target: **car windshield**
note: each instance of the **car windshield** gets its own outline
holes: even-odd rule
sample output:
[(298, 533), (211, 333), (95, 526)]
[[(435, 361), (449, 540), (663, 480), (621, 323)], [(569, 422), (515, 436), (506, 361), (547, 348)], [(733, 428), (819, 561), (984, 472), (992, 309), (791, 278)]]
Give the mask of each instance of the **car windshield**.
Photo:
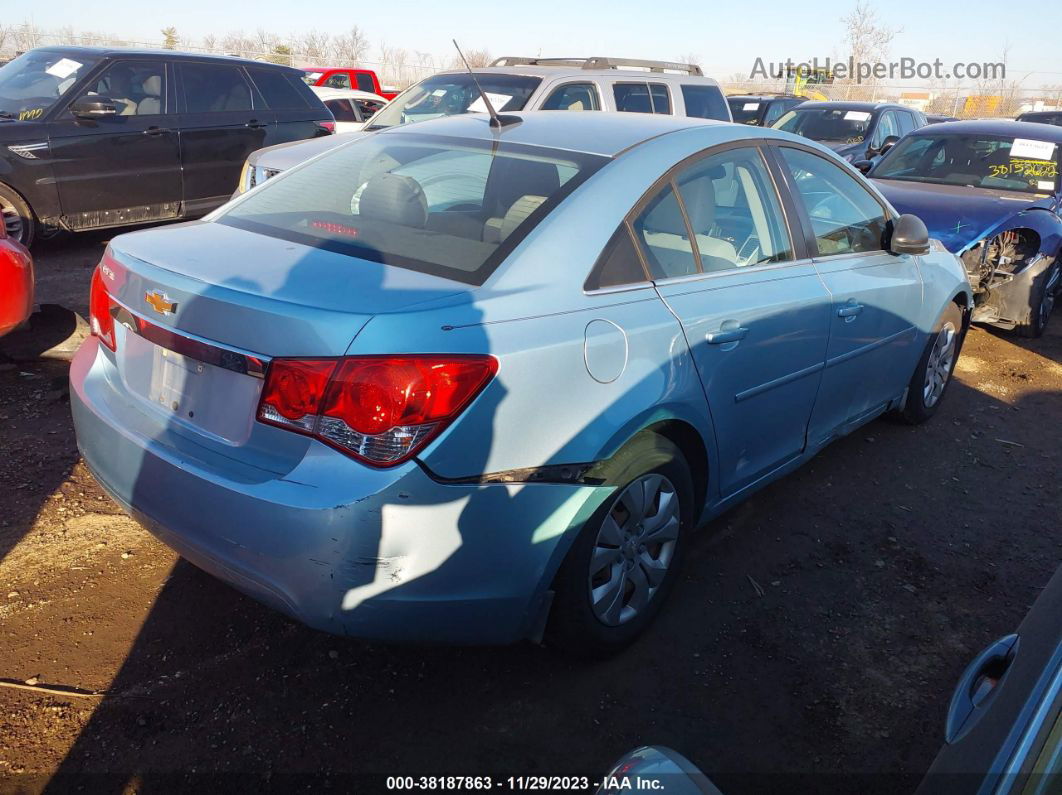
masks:
[(98, 62), (98, 58), (89, 58), (79, 54), (73, 55), (43, 50), (35, 50), (22, 55), (0, 68), (0, 118), (30, 120), (41, 118), (62, 97)]
[[(374, 118), (369, 131), (473, 111), (488, 112), (471, 76), (465, 72), (433, 76), (410, 88), (394, 100)], [(499, 112), (521, 110), (542, 79), (536, 77), (505, 74), (479, 73), (476, 78), (483, 92), (487, 94), (494, 109)]]
[(838, 108), (794, 109), (780, 118), (772, 127), (788, 132), (801, 135), (816, 141), (836, 143), (859, 143), (866, 137), (872, 114), (868, 111)]
[(965, 186), (1032, 193), (1054, 193), (1058, 184), (1058, 147), (1052, 142), (1020, 138), (973, 134), (941, 134), (937, 135), (917, 135), (901, 139), (871, 173), (878, 178)]
[(743, 98), (737, 98), (728, 98), (728, 102), (733, 119), (735, 123), (755, 124), (759, 116), (761, 104), (757, 99)]
[(471, 284), (481, 284), (519, 241), (574, 188), (609, 160), (603, 157), (494, 141), (478, 141), (398, 132), (362, 138), (277, 177), (233, 204), (216, 222), (358, 258), (421, 271)]

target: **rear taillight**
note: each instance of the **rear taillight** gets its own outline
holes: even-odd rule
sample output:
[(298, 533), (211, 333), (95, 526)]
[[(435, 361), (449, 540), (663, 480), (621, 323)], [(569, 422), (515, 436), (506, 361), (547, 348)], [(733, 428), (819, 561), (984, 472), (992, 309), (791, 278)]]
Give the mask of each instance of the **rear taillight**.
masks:
[(89, 303), (91, 333), (112, 351), (116, 351), (116, 344), (112, 311), (115, 305), (107, 292), (103, 278), (101, 267), (97, 266), (91, 278)]
[(488, 383), (497, 371), (497, 361), (489, 355), (394, 355), (301, 360), (277, 359), (270, 364), (258, 411), (260, 421), (312, 436), (374, 466), (391, 466), (411, 458), (453, 421)]
[(318, 123), (321, 128), (326, 131), (326, 134), (334, 134), (336, 131), (336, 121), (322, 121)]

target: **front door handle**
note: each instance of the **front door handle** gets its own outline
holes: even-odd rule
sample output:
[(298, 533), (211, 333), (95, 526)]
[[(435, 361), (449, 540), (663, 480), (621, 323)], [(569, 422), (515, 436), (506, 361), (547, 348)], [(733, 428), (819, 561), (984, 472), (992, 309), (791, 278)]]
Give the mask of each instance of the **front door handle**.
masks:
[(171, 131), (168, 129), (157, 126), (150, 126), (143, 131), (144, 135), (152, 136), (156, 136), (164, 134)]
[(718, 344), (739, 343), (748, 333), (749, 329), (740, 325), (737, 320), (726, 320), (721, 325), (720, 330), (707, 333), (706, 340), (708, 344)]
[(850, 322), (856, 318), (864, 309), (864, 305), (855, 302), (854, 299), (850, 299), (846, 304), (837, 310), (837, 316), (845, 319), (846, 322)]
[(244, 126), (251, 129), (258, 129), (265, 128), (269, 124), (260, 122), (256, 119), (253, 119)]

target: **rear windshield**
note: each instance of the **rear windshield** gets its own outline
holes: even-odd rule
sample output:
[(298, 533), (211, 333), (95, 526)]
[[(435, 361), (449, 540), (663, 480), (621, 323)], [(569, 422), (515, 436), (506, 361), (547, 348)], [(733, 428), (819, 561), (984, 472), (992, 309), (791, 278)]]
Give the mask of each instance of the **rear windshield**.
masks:
[[(372, 130), (469, 112), (487, 112), (487, 108), (471, 76), (466, 72), (433, 76), (410, 88), (397, 97), (373, 119), (373, 124), (367, 129)], [(489, 73), (476, 73), (476, 80), (497, 112), (508, 112), (521, 110), (542, 79), (529, 76)]]
[(981, 135), (940, 134), (907, 136), (895, 145), (873, 171), (872, 177), (926, 183), (958, 185), (1030, 193), (1054, 193), (1058, 185), (1059, 146), (1051, 142), (1021, 138)]
[(733, 119), (735, 123), (756, 124), (760, 113), (761, 102), (755, 99), (741, 98), (728, 98), (728, 102)]
[(863, 141), (868, 131), (872, 116), (871, 111), (837, 108), (794, 109), (787, 113), (774, 124), (774, 128), (806, 137), (816, 141), (832, 143), (858, 143)]
[(272, 180), (234, 204), (217, 219), (219, 223), (368, 260), (429, 273), (471, 284), (481, 284), (526, 234), (572, 190), (606, 162), (608, 158), (545, 148), (396, 132), (359, 139)]

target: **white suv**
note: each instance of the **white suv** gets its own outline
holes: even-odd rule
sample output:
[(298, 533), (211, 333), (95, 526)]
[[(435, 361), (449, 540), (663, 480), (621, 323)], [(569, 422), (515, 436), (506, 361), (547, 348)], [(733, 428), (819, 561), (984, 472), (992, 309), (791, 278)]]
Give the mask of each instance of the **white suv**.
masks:
[[(460, 113), (488, 111), (478, 89), (486, 93), (497, 113), (539, 110), (653, 113), (732, 121), (730, 108), (717, 81), (704, 77), (700, 66), (670, 62), (594, 57), (582, 59), (502, 57), (487, 67), (473, 69), (475, 79), (465, 70), (446, 71), (431, 76), (405, 90), (377, 113), (363, 129), (368, 132)], [(260, 150), (249, 157), (237, 192), (241, 192), (321, 151), (349, 140), (349, 134), (295, 145), (281, 145)]]

